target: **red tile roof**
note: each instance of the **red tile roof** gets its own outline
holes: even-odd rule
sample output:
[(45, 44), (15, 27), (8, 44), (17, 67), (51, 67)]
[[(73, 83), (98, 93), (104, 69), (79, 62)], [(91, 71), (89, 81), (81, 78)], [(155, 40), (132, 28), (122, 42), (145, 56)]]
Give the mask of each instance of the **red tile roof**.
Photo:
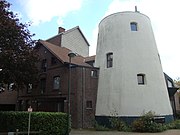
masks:
[[(68, 53), (72, 51), (64, 47), (60, 47), (51, 43), (47, 42), (48, 41), (39, 40), (38, 42), (40, 43), (46, 48), (55, 56), (63, 63), (69, 63), (69, 58)], [(88, 67), (90, 67), (92, 66), (86, 63), (85, 62), (85, 58), (79, 55), (77, 55), (77, 56), (71, 59), (71, 63), (76, 65)]]
[(97, 55), (92, 55), (94, 56), (85, 57), (85, 62), (94, 61), (95, 61), (95, 56)]

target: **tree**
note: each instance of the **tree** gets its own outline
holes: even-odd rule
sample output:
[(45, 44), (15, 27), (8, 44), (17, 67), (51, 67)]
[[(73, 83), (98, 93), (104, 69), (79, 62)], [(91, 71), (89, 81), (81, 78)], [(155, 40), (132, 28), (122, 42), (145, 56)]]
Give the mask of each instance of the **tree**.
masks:
[(13, 88), (18, 89), (24, 86), (34, 82), (37, 76), (37, 72), (36, 63), (38, 60), (38, 56), (34, 50), (33, 49), (34, 43), (36, 42), (31, 39), (33, 35), (32, 35), (28, 29), (29, 23), (25, 23), (25, 24), (21, 23), (19, 19), (18, 20), (18, 15), (13, 13), (10, 9), (10, 3), (9, 3), (5, 0), (0, 0), (0, 83), (11, 84), (15, 84)]
[(174, 80), (174, 83), (178, 86), (176, 87), (180, 87), (180, 78), (176, 78), (178, 79)]

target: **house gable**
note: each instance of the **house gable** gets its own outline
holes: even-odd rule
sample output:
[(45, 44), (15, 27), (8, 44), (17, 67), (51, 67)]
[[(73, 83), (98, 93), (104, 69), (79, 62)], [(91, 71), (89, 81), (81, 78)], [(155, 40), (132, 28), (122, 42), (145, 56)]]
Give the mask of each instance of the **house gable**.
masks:
[(81, 31), (79, 27), (76, 27), (67, 31), (62, 34), (61, 47), (64, 47), (68, 48), (74, 52), (78, 53), (79, 54), (84, 57), (90, 56), (89, 55), (89, 44), (84, 36)]

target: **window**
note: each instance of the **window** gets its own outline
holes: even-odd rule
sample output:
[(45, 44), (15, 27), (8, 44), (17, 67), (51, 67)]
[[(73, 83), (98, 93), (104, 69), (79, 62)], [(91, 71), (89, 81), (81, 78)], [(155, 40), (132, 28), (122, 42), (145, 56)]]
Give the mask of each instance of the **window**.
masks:
[(91, 70), (91, 77), (98, 77), (98, 73), (97, 70)]
[(58, 61), (57, 58), (53, 57), (51, 57), (51, 65), (56, 65)]
[(11, 91), (15, 90), (16, 88), (15, 84), (14, 83), (10, 83), (8, 86), (8, 90)]
[(32, 84), (28, 84), (27, 87), (27, 93), (32, 93)]
[(167, 80), (168, 84), (169, 89), (170, 88), (173, 87), (173, 83), (169, 80)]
[(2, 83), (0, 83), (0, 93), (5, 91), (4, 84)]
[(145, 74), (137, 74), (137, 77), (138, 85), (144, 85), (145, 83)]
[(107, 68), (109, 68), (113, 66), (113, 53), (108, 53), (107, 56)]
[(60, 88), (60, 78), (61, 77), (57, 76), (53, 78), (53, 89), (57, 90), (58, 89)]
[(43, 71), (44, 72), (46, 72), (47, 68), (47, 61), (48, 60), (44, 59), (43, 58), (41, 68)]
[(44, 78), (43, 77), (40, 81), (40, 89), (42, 95), (45, 91), (46, 87), (46, 79)]
[(92, 101), (86, 101), (86, 109), (92, 109)]
[(131, 31), (137, 31), (137, 23), (136, 22), (132, 22), (130, 23)]

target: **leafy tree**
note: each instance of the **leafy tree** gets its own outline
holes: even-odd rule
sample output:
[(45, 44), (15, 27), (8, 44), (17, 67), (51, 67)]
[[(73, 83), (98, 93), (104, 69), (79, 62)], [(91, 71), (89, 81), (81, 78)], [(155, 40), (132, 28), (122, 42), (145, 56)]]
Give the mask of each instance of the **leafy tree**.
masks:
[(31, 39), (33, 35), (32, 35), (28, 29), (29, 23), (25, 23), (25, 24), (21, 23), (19, 19), (18, 20), (18, 15), (13, 13), (10, 9), (11, 4), (9, 3), (5, 0), (0, 0), (0, 82), (2, 83), (9, 84), (14, 83), (14, 89), (18, 89), (30, 83), (33, 83), (36, 78), (37, 72), (36, 63), (38, 59), (38, 55), (36, 53), (33, 49), (34, 43), (36, 42)]
[(174, 83), (178, 86), (176, 87), (180, 87), (180, 78), (176, 78), (178, 79), (174, 80)]

